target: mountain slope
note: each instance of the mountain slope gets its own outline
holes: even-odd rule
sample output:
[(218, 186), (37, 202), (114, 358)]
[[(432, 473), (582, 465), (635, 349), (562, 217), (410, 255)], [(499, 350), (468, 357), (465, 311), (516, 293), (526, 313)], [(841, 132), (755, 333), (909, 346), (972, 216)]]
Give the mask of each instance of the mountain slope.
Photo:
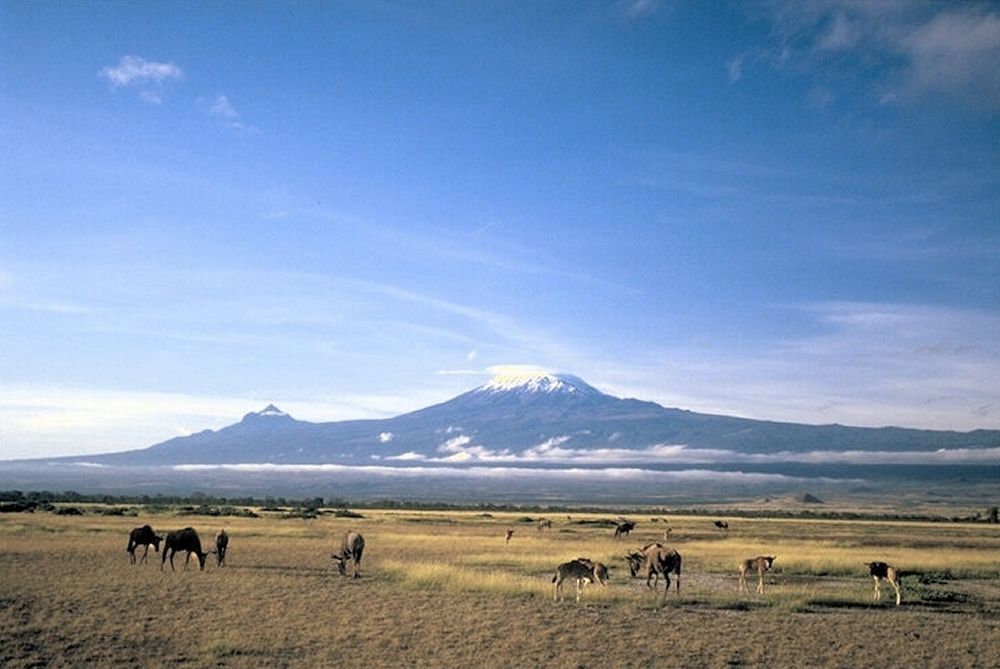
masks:
[(967, 433), (889, 428), (861, 428), (836, 425), (815, 426), (700, 414), (633, 399), (621, 399), (602, 393), (575, 376), (533, 374), (501, 377), (443, 403), (389, 419), (315, 423), (298, 421), (271, 405), (226, 428), (172, 439), (145, 449), (86, 458), (90, 461), (122, 464), (249, 463), (283, 463), (404, 464), (409, 462), (542, 464), (555, 461), (587, 460), (618, 461), (670, 461), (682, 446), (685, 453), (704, 452), (702, 457), (720, 460), (753, 454), (798, 453), (821, 451), (931, 452), (940, 449), (1000, 448), (1000, 431), (981, 430)]

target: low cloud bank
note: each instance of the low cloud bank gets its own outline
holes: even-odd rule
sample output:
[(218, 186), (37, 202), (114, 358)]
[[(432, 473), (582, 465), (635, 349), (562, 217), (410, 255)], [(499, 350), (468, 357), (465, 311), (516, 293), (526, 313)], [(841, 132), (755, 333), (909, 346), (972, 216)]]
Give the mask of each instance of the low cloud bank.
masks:
[(817, 478), (803, 478), (779, 474), (736, 471), (724, 472), (702, 469), (663, 471), (633, 467), (586, 468), (534, 468), (495, 466), (454, 467), (450, 466), (422, 466), (400, 467), (376, 465), (301, 464), (240, 463), (236, 464), (192, 464), (171, 466), (172, 470), (181, 472), (226, 471), (253, 473), (328, 473), (359, 474), (404, 478), (436, 477), (445, 478), (453, 477), (609, 481), (670, 482), (696, 481), (744, 483), (792, 483), (810, 481), (843, 482), (849, 479)]
[(678, 445), (658, 444), (639, 449), (605, 448), (586, 449), (564, 447), (570, 436), (555, 437), (518, 453), (505, 449), (500, 451), (474, 444), (468, 436), (463, 435), (449, 440), (439, 446), (438, 451), (446, 455), (430, 457), (411, 451), (385, 458), (389, 460), (421, 461), (428, 463), (446, 463), (559, 464), (599, 465), (604, 464), (772, 464), (781, 463), (828, 464), (1000, 464), (1000, 447), (980, 449), (941, 449), (934, 451), (825, 451), (758, 453), (744, 453), (722, 449), (701, 449)]

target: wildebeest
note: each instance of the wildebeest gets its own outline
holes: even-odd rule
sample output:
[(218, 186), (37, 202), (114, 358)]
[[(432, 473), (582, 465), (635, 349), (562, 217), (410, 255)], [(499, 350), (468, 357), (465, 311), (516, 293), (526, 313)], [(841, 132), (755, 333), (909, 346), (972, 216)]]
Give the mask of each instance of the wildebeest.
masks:
[(218, 566), (224, 566), (228, 547), (229, 537), (225, 530), (221, 529), (215, 538), (216, 551), (215, 552)]
[(149, 545), (153, 545), (156, 552), (159, 552), (159, 544), (163, 537), (156, 535), (151, 526), (147, 524), (141, 527), (136, 527), (130, 531), (127, 549), (132, 564), (136, 563), (135, 551), (138, 546), (144, 546), (145, 550), (140, 562), (145, 562), (147, 558)]
[(727, 521), (715, 520), (714, 524), (716, 528), (722, 531), (726, 531), (730, 528)]
[(627, 536), (635, 527), (635, 522), (625, 520), (619, 523), (616, 526), (614, 534), (614, 538), (617, 539), (623, 535)]
[(552, 526), (552, 521), (548, 519), (542, 519), (538, 521), (537, 528), (540, 531), (547, 529), (551, 530)]
[(353, 578), (360, 578), (360, 564), (365, 544), (365, 542), (361, 534), (355, 531), (350, 531), (345, 534), (342, 542), (340, 553), (332, 553), (331, 558), (337, 561), (339, 574), (346, 575), (346, 564), (349, 559), (353, 562)]
[(166, 561), (169, 557), (172, 570), (174, 570), (173, 556), (177, 551), (186, 551), (185, 570), (188, 565), (192, 552), (196, 555), (199, 562), (200, 570), (204, 571), (205, 559), (211, 553), (203, 551), (198, 533), (191, 526), (168, 533), (165, 539), (165, 546), (161, 556), (161, 572)]
[[(641, 573), (646, 576), (646, 585), (655, 591), (660, 575), (664, 577), (665, 582), (664, 597), (669, 589), (671, 580), (669, 574), (674, 573), (677, 577), (676, 590), (679, 595), (682, 560), (681, 555), (675, 550), (657, 543), (645, 545), (640, 551), (631, 551), (625, 555), (633, 578)], [(650, 587), (650, 578), (654, 581)]]
[(883, 578), (892, 585), (896, 593), (896, 605), (899, 606), (901, 602), (901, 581), (897, 568), (882, 561), (875, 561), (866, 564), (875, 583), (875, 589), (873, 597), (873, 601), (880, 601), (882, 594), (880, 583)]
[(505, 545), (509, 544), (513, 536), (515, 531), (512, 529), (507, 529), (505, 532)]
[(588, 558), (581, 557), (559, 565), (552, 579), (554, 586), (554, 601), (559, 601), (562, 597), (562, 582), (567, 579), (576, 579), (576, 602), (580, 601), (583, 583), (596, 583), (605, 586), (609, 576), (606, 566), (601, 563), (592, 561)]
[(749, 594), (746, 578), (747, 572), (756, 572), (759, 578), (756, 590), (757, 594), (763, 594), (763, 574), (771, 568), (776, 556), (758, 556), (758, 557), (741, 561), (739, 565), (739, 592), (745, 591)]

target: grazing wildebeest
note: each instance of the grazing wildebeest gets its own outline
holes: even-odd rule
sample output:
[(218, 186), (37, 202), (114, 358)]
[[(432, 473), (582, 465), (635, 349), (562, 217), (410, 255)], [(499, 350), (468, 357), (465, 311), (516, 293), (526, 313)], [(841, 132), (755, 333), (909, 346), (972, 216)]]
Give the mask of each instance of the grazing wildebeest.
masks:
[(866, 564), (875, 583), (875, 589), (873, 597), (873, 601), (880, 601), (882, 594), (880, 582), (883, 578), (892, 585), (896, 593), (896, 605), (899, 606), (901, 602), (901, 580), (897, 568), (882, 561), (875, 561)]
[(727, 521), (716, 520), (714, 523), (715, 527), (721, 531), (726, 531), (730, 528)]
[(677, 576), (676, 590), (679, 595), (682, 560), (681, 555), (675, 550), (657, 543), (653, 543), (644, 547), (639, 551), (631, 551), (625, 555), (633, 578), (641, 572), (646, 576), (646, 585), (650, 588), (650, 578), (654, 579), (651, 588), (655, 591), (660, 575), (664, 577), (665, 582), (664, 597), (669, 589), (671, 580), (669, 574), (673, 573)]
[(576, 601), (579, 602), (583, 583), (596, 583), (605, 586), (609, 576), (606, 566), (601, 563), (592, 561), (590, 559), (581, 557), (559, 565), (552, 579), (554, 586), (554, 601), (558, 601), (563, 598), (562, 591), (562, 582), (567, 579), (576, 579)]
[(614, 538), (617, 539), (623, 535), (627, 536), (635, 527), (635, 522), (625, 520), (619, 523), (616, 526), (614, 534)]
[(505, 532), (505, 545), (509, 544), (514, 534), (514, 530), (512, 529), (507, 529)]
[(225, 530), (221, 529), (215, 538), (217, 564), (219, 567), (224, 566), (229, 542), (229, 537)]
[(210, 553), (202, 550), (200, 539), (196, 531), (190, 527), (168, 533), (166, 537), (164, 550), (161, 556), (161, 572), (165, 561), (169, 558), (172, 570), (174, 570), (173, 556), (177, 551), (186, 551), (185, 570), (188, 565), (192, 552), (197, 556), (201, 570), (204, 570), (205, 560)]
[(540, 531), (547, 529), (551, 530), (552, 526), (552, 521), (548, 519), (540, 519), (536, 528)]
[(346, 533), (342, 541), (340, 553), (332, 553), (331, 558), (337, 561), (339, 574), (346, 575), (346, 564), (349, 560), (353, 562), (353, 578), (360, 578), (360, 564), (365, 544), (364, 539), (360, 533), (352, 530)]
[(152, 528), (148, 524), (141, 527), (136, 527), (130, 531), (127, 549), (132, 564), (136, 563), (135, 551), (138, 546), (144, 546), (145, 550), (140, 562), (145, 562), (147, 558), (149, 545), (153, 545), (156, 552), (159, 552), (159, 544), (163, 537), (156, 535)]
[(741, 561), (739, 565), (739, 592), (745, 591), (749, 594), (746, 578), (747, 572), (756, 572), (759, 578), (756, 590), (757, 594), (763, 594), (764, 590), (763, 585), (763, 574), (771, 568), (776, 556), (758, 556), (758, 557)]

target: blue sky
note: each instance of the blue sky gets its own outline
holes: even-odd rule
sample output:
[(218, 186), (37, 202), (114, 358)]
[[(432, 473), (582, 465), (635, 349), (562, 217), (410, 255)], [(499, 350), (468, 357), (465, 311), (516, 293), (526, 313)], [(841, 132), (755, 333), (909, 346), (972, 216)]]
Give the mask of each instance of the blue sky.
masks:
[(694, 410), (797, 422), (960, 429), (1000, 428), (1000, 10), (995, 3), (699, 2), (607, 2), (253, 3), (0, 2), (0, 409), (0, 458), (101, 452), (144, 446), (176, 435), (225, 425), (271, 401), (299, 418), (317, 421), (389, 416), (451, 398), (512, 363), (577, 374), (604, 391)]

